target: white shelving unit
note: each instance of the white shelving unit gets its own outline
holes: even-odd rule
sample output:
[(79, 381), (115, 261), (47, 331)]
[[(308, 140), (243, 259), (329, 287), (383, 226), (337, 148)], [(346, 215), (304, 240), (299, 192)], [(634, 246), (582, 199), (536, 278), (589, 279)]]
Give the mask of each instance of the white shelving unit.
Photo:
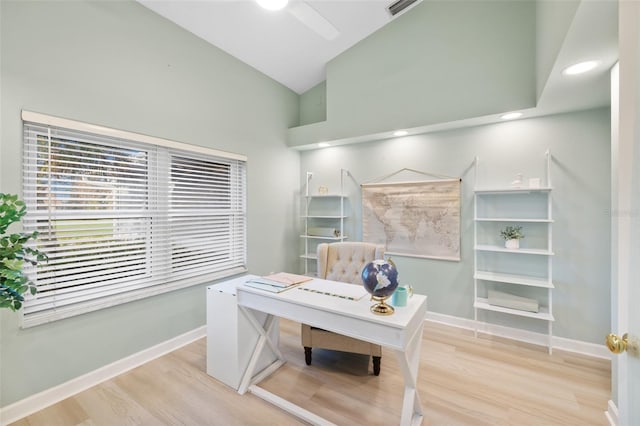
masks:
[[(552, 211), (550, 164), (550, 153), (546, 151), (546, 187), (495, 188), (477, 188), (474, 192), (474, 318), (476, 324), (475, 335), (478, 331), (478, 311), (482, 310), (540, 320), (547, 322), (547, 346), (550, 354), (552, 350), (552, 326), (554, 319), (552, 310), (553, 268), (552, 226), (553, 224)], [(533, 293), (539, 305), (538, 313), (489, 304), (486, 294), (490, 288), (507, 293)], [(525, 237), (520, 249), (508, 249), (499, 244), (499, 231), (508, 225), (522, 226)]]
[[(317, 263), (316, 248), (318, 243), (325, 242), (337, 242), (344, 241), (349, 238), (345, 235), (345, 219), (347, 218), (345, 204), (347, 197), (343, 194), (344, 190), (344, 175), (347, 171), (341, 169), (340, 193), (336, 194), (313, 195), (309, 193), (310, 183), (314, 173), (307, 171), (304, 199), (303, 213), (301, 217), (304, 224), (303, 234), (299, 236), (304, 240), (304, 251), (300, 256), (304, 264), (304, 274), (315, 276), (317, 271)], [(327, 236), (309, 235), (309, 229), (313, 227), (323, 227), (334, 228), (339, 231), (338, 236)]]

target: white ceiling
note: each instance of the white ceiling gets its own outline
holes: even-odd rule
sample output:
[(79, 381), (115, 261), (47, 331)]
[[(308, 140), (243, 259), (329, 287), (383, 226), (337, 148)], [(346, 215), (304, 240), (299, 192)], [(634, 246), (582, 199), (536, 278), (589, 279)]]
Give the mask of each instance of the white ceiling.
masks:
[[(286, 9), (279, 11), (269, 11), (262, 8), (253, 0), (138, 0), (141, 4), (251, 66), (296, 92), (300, 94), (325, 80), (325, 65), (332, 59), (389, 22), (393, 19), (386, 9), (394, 0), (291, 0)], [(323, 16), (338, 32), (334, 39), (328, 40), (309, 26), (320, 20), (321, 25)]]
[[(609, 70), (616, 62), (618, 57), (617, 6), (615, 2), (609, 1), (597, 1), (589, 0), (578, 8), (565, 37), (541, 96), (538, 100), (537, 108), (546, 113), (550, 113), (592, 108), (610, 104), (610, 77)], [(597, 69), (593, 72), (571, 77), (566, 76), (562, 72), (567, 66), (586, 60), (595, 60), (599, 62)]]

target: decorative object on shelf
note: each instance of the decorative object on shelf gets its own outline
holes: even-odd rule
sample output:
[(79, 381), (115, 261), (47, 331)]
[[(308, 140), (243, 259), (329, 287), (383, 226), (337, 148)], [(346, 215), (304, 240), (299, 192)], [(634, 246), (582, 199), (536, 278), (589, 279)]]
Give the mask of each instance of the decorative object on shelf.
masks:
[(38, 232), (28, 233), (6, 233), (11, 224), (19, 222), (26, 213), (26, 207), (23, 201), (19, 200), (17, 195), (0, 193), (0, 308), (8, 308), (15, 311), (20, 309), (24, 300), (23, 294), (28, 292), (34, 296), (37, 292), (37, 286), (24, 274), (23, 267), (25, 262), (29, 263), (34, 266), (47, 260), (47, 255), (38, 250), (26, 246), (30, 239), (36, 240)]
[(408, 285), (406, 286), (398, 286), (392, 296), (392, 305), (396, 307), (403, 307), (407, 305), (408, 300), (413, 294), (413, 290), (412, 286)]
[(514, 226), (508, 225), (505, 229), (501, 231), (501, 235), (505, 241), (505, 247), (508, 249), (519, 249), (519, 240), (525, 237), (522, 233), (522, 226)]
[(522, 188), (523, 186), (523, 175), (522, 173), (518, 173), (517, 175), (516, 173), (516, 178), (515, 180), (511, 182), (511, 187), (514, 188)]
[(394, 308), (386, 304), (386, 299), (390, 297), (398, 287), (398, 272), (395, 265), (391, 259), (377, 259), (365, 265), (361, 273), (361, 277), (363, 281), (364, 287), (371, 296), (371, 300), (379, 302), (371, 306), (370, 310), (375, 314), (380, 315), (390, 315), (394, 313)]
[(318, 187), (318, 194), (322, 196), (324, 196), (328, 195), (328, 187), (323, 185), (322, 185)]
[(535, 313), (539, 312), (539, 302), (535, 299), (518, 296), (510, 293), (489, 289), (488, 292), (488, 302), (490, 305), (499, 306), (507, 308), (531, 312)]
[(340, 234), (340, 229), (329, 227), (308, 227), (307, 231), (307, 235), (311, 236), (330, 237), (340, 237), (341, 233)]

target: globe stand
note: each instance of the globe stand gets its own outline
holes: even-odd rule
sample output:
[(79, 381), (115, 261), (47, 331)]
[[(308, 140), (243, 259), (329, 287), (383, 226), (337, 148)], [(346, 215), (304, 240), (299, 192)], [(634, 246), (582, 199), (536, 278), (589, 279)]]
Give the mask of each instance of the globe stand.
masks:
[(391, 306), (385, 303), (386, 299), (390, 296), (381, 297), (373, 296), (372, 295), (371, 300), (378, 302), (370, 307), (371, 312), (377, 315), (384, 315), (382, 316), (390, 315), (394, 313), (394, 308)]

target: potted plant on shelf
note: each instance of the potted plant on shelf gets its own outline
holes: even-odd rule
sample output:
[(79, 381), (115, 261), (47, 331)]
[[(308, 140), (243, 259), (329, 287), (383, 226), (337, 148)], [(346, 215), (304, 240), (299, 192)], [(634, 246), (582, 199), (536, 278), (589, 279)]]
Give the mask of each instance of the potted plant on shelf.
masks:
[(47, 255), (36, 249), (25, 246), (29, 240), (37, 238), (38, 232), (26, 233), (7, 233), (9, 226), (14, 223), (19, 222), (26, 213), (26, 207), (23, 201), (19, 200), (17, 195), (0, 193), (0, 308), (8, 308), (14, 311), (20, 309), (24, 300), (24, 295), (28, 290), (33, 296), (37, 291), (36, 285), (24, 274), (23, 267), (25, 261), (35, 266), (39, 263), (47, 260)]
[(505, 247), (508, 249), (519, 249), (519, 240), (525, 237), (522, 231), (522, 226), (514, 226), (508, 225), (505, 229), (501, 231), (501, 235), (505, 241)]

